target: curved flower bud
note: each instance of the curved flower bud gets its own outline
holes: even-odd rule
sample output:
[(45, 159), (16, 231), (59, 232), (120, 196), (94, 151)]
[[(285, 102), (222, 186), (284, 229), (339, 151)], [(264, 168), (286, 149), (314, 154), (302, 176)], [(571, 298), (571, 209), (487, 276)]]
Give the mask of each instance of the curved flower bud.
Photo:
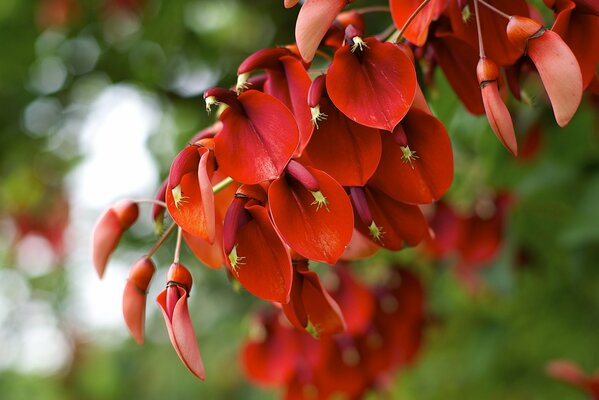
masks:
[(191, 275), (187, 269), (182, 265), (178, 263), (173, 263), (168, 272), (166, 289), (158, 295), (157, 300), (163, 314), (171, 343), (181, 360), (191, 373), (202, 380), (205, 380), (205, 372), (194, 329), (190, 319), (187, 302), (187, 298), (191, 289), (192, 281)]
[(137, 219), (139, 214), (139, 208), (136, 202), (128, 200), (124, 200), (119, 202), (105, 212), (97, 221), (92, 232), (92, 258), (98, 276), (102, 278), (109, 259), (116, 247), (124, 231), (130, 228)]
[(518, 147), (511, 116), (499, 93), (498, 84), (499, 70), (493, 61), (485, 57), (481, 58), (477, 67), (477, 75), (481, 90), (486, 116), (493, 131), (505, 147), (516, 157), (518, 153)]
[(145, 311), (147, 291), (149, 284), (155, 271), (155, 267), (151, 259), (144, 256), (135, 263), (130, 270), (128, 278), (124, 289), (122, 306), (124, 319), (127, 326), (132, 336), (139, 345), (143, 344), (144, 340), (144, 331)]
[(378, 39), (371, 37), (363, 40), (358, 36), (352, 36), (353, 45), (347, 44), (336, 51), (333, 61), (328, 70), (326, 84), (328, 93), (335, 106), (351, 119), (365, 126), (391, 131), (407, 113), (415, 97), (416, 85), (416, 74), (413, 64), (410, 59), (397, 45), (390, 43), (381, 43)]
[(525, 17), (513, 16), (507, 26), (508, 39), (517, 46), (527, 53), (535, 65), (552, 105), (557, 124), (562, 127), (568, 124), (578, 108), (582, 98), (583, 87), (581, 70), (575, 56), (559, 35), (552, 31), (546, 29), (536, 21)]

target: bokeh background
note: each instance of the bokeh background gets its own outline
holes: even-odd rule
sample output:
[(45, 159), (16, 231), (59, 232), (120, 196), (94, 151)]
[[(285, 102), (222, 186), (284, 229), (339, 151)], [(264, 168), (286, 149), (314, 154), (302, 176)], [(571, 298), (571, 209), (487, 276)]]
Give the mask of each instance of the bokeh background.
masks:
[[(0, 399), (270, 399), (278, 392), (252, 387), (243, 376), (237, 352), (248, 333), (250, 314), (263, 304), (231, 286), (224, 271), (208, 270), (184, 250), (184, 263), (193, 270), (195, 280), (191, 311), (207, 370), (208, 380), (202, 384), (187, 372), (172, 349), (158, 309), (149, 301), (146, 344), (140, 348), (129, 338), (121, 318), (121, 294), (129, 266), (155, 242), (149, 208), (142, 208), (142, 216), (116, 253), (102, 282), (98, 280), (91, 264), (89, 234), (97, 216), (119, 198), (152, 198), (176, 153), (193, 134), (210, 122), (201, 97), (204, 88), (235, 84), (237, 64), (258, 49), (292, 42), (297, 9), (285, 10), (279, 0), (1, 0), (0, 13)], [(436, 73), (435, 84), (425, 88), (434, 113), (446, 124), (454, 146), (456, 177), (446, 201), (466, 211), (498, 192), (508, 192), (514, 199), (496, 256), (475, 271), (479, 282), (473, 287), (456, 273), (454, 258), (431, 262), (417, 250), (379, 254), (373, 261), (356, 263), (356, 274), (368, 274), (392, 261), (408, 266), (425, 281), (430, 319), (417, 363), (399, 374), (386, 398), (409, 399), (585, 399), (584, 395), (546, 376), (545, 363), (556, 358), (573, 359), (589, 372), (599, 367), (599, 145), (597, 104), (587, 99), (568, 128), (557, 129), (537, 82), (528, 83), (529, 105), (512, 103), (520, 141), (530, 148), (525, 156), (514, 160), (495, 139), (485, 119), (467, 114), (440, 73)], [(159, 269), (148, 299), (160, 291), (172, 254), (172, 242), (157, 254)], [(368, 15), (371, 34), (383, 31), (391, 22), (387, 15)]]

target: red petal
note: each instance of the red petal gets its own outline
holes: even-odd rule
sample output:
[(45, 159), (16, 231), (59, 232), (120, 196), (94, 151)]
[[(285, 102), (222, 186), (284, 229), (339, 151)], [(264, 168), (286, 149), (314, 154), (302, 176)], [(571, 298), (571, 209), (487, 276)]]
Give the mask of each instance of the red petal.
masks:
[[(487, 56), (501, 66), (513, 64), (522, 54), (522, 50), (511, 43), (507, 38), (506, 29), (507, 20), (502, 16), (496, 13), (484, 6), (479, 7), (483, 41), (485, 50)], [(456, 1), (451, 1), (449, 6), (452, 28), (458, 37), (465, 41), (474, 49), (478, 48), (478, 40), (475, 15), (472, 15), (467, 22), (464, 22), (461, 11), (458, 7)], [(487, 2), (509, 15), (524, 16), (529, 16), (528, 7), (526, 0), (487, 0)], [(474, 8), (473, 0), (468, 0), (469, 9), (473, 12)]]
[(252, 215), (253, 219), (238, 230), (236, 251), (238, 256), (242, 258), (236, 268), (232, 267), (228, 255), (224, 255), (227, 266), (243, 286), (254, 295), (263, 299), (283, 303), (288, 303), (292, 280), (292, 273), (291, 260), (286, 248), (272, 226), (266, 210), (263, 206), (254, 205), (246, 208)]
[(369, 257), (375, 254), (380, 248), (379, 246), (374, 243), (357, 230), (354, 229), (350, 242), (346, 248), (341, 258), (343, 260), (351, 261), (352, 260), (364, 259)]
[(352, 236), (353, 224), (353, 214), (350, 201), (344, 190), (333, 178), (321, 171), (308, 167), (309, 172), (317, 179), (320, 186), (320, 191), (328, 201), (328, 205), (319, 208), (314, 204), (315, 198), (308, 190), (294, 180), (285, 176), (276, 180), (271, 184), (268, 192), (270, 211), (274, 224), (284, 241), (295, 251), (308, 259), (333, 264), (338, 260)]
[(144, 340), (144, 325), (145, 317), (146, 293), (137, 288), (131, 281), (127, 281), (124, 289), (122, 305), (123, 316), (127, 327), (134, 340), (139, 344), (143, 344)]
[(497, 80), (486, 84), (481, 90), (486, 116), (493, 131), (505, 147), (516, 157), (518, 153), (518, 147), (511, 116), (499, 92), (497, 85)]
[(317, 49), (321, 41), (329, 27), (347, 3), (347, 0), (307, 0), (302, 6), (297, 18), (295, 33), (296, 41), (301, 55), (304, 60), (308, 62), (312, 60)]
[(485, 113), (480, 92), (480, 88), (475, 73), (479, 58), (478, 52), (466, 42), (462, 40), (452, 33), (440, 32), (436, 32), (436, 38), (431, 41), (435, 53), (435, 57), (444, 74), (456, 95), (458, 96), (469, 112), (478, 115)]
[(299, 156), (310, 140), (313, 131), (313, 127), (311, 119), (311, 112), (308, 106), (308, 93), (311, 83), (309, 76), (301, 61), (292, 56), (286, 56), (279, 59), (283, 71), (270, 70), (268, 74), (268, 79), (264, 86), (264, 91), (282, 101), (294, 115), (298, 125), (300, 138), (300, 142), (298, 147), (295, 152), (295, 156)]
[(596, 72), (596, 68), (599, 61), (599, 40), (588, 40), (588, 38), (595, 38), (599, 37), (599, 16), (577, 12), (579, 8), (571, 1), (560, 2), (560, 12), (558, 13), (552, 30), (559, 34), (565, 41), (576, 57), (581, 69), (583, 80), (583, 87), (587, 88)]
[(196, 257), (207, 266), (214, 269), (220, 269), (224, 264), (222, 245), (222, 223), (219, 217), (216, 227), (216, 234), (214, 244), (210, 244), (201, 238), (195, 236), (183, 230), (183, 237), (188, 246)]
[(584, 373), (580, 369), (577, 365), (570, 361), (564, 360), (554, 360), (547, 365), (546, 369), (548, 374), (553, 377), (573, 385), (580, 388), (586, 388), (586, 383), (587, 379)]
[(331, 335), (345, 331), (345, 323), (341, 310), (335, 301), (323, 287), (317, 274), (306, 268), (298, 270), (298, 274), (301, 278), (302, 282), (301, 287), (301, 298), (307, 317), (307, 322), (315, 328), (318, 335)]
[[(435, 7), (438, 7), (438, 0), (433, 0), (422, 9), (412, 21), (404, 33), (405, 38), (417, 46), (423, 46), (427, 39), (429, 26), (432, 20)], [(412, 14), (422, 2), (422, 0), (390, 0), (391, 13), (396, 27), (401, 28)]]
[(404, 161), (402, 148), (393, 138), (390, 134), (384, 134), (382, 143), (383, 153), (378, 167), (368, 186), (374, 186), (399, 201), (412, 204), (419, 204), (430, 203), (440, 198), (450, 187), (453, 177), (453, 160), (451, 144), (444, 126), (437, 118), (422, 111), (414, 109), (408, 113), (406, 117), (401, 123), (407, 137), (409, 150), (414, 151), (417, 158), (410, 161)]
[(367, 47), (353, 54), (349, 45), (341, 47), (335, 54), (333, 62), (329, 68), (326, 81), (328, 93), (335, 106), (351, 119), (363, 125), (391, 131), (408, 111), (414, 99), (417, 81), (414, 67), (409, 57), (393, 43), (382, 43), (374, 38), (365, 38)]
[(102, 278), (110, 256), (117, 246), (123, 232), (123, 229), (117, 215), (111, 207), (102, 215), (96, 223), (92, 232), (92, 258), (97, 273), (100, 278)]
[(262, 331), (261, 334), (265, 336), (247, 342), (241, 352), (242, 361), (246, 374), (250, 380), (255, 383), (266, 386), (281, 385), (285, 384), (294, 372), (298, 351), (293, 330), (279, 323), (279, 313), (265, 317), (264, 326), (260, 326)]
[(379, 130), (371, 128), (355, 123), (339, 111), (328, 98), (324, 97), (320, 101), (320, 111), (326, 115), (326, 119), (318, 123), (317, 127), (305, 152), (309, 164), (329, 174), (343, 186), (364, 186), (376, 169), (381, 155), (381, 140)]
[(211, 243), (214, 241), (216, 229), (214, 198), (212, 187), (211, 178), (212, 172), (210, 167), (213, 163), (211, 159), (210, 152), (206, 151), (202, 156), (196, 173), (188, 173), (182, 177), (179, 185), (181, 189), (182, 199), (178, 205), (175, 204), (171, 186), (167, 186), (166, 197), (167, 208), (174, 221), (185, 231), (193, 235), (201, 238)]
[(166, 290), (160, 293), (157, 300), (162, 310), (171, 343), (182, 361), (189, 371), (202, 380), (205, 380), (205, 372), (194, 329), (190, 319), (187, 303), (187, 292), (182, 288), (179, 289), (184, 293), (177, 302), (173, 312), (172, 321), (168, 318), (166, 310)]
[[(367, 186), (365, 189), (367, 200), (374, 222), (378, 227), (382, 228), (383, 234), (381, 242), (374, 242), (390, 250), (397, 250), (401, 249), (404, 241), (411, 245), (416, 245), (423, 239), (427, 231), (427, 224), (421, 211), (417, 206), (409, 205), (399, 202), (378, 190)], [(368, 227), (357, 217), (355, 219), (356, 228), (364, 235), (372, 240)]]
[(215, 154), (219, 165), (223, 172), (238, 182), (249, 184), (254, 184), (266, 180), (274, 179), (280, 175), (298, 146), (299, 138), (299, 131), (294, 117), (284, 104), (272, 96), (253, 90), (248, 90), (240, 95), (238, 99), (242, 106), (243, 110), (236, 107), (229, 107), (222, 113), (220, 118), (223, 123), (223, 130), (215, 137)]
[(578, 108), (581, 101), (583, 88), (581, 71), (575, 56), (559, 35), (554, 32), (547, 30), (539, 38), (529, 39), (527, 53), (534, 63), (538, 71), (551, 102), (557, 123), (562, 127), (568, 124)]

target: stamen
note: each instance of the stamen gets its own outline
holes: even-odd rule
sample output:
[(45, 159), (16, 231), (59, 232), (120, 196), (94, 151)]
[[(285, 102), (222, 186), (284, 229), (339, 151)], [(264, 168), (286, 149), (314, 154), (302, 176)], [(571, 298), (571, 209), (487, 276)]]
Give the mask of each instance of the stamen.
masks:
[(327, 211), (330, 212), (329, 207), (328, 209), (329, 202), (327, 198), (319, 191), (311, 191), (310, 193), (314, 196), (314, 201), (310, 204), (312, 205), (316, 205), (316, 208), (318, 212), (323, 206), (324, 206)]
[(363, 52), (364, 48), (368, 48), (368, 46), (361, 37), (357, 36), (356, 36), (352, 38), (353, 44), (351, 47), (351, 51), (352, 53), (356, 51), (358, 49)]
[(315, 107), (311, 107), (312, 123), (316, 128), (317, 130), (319, 127), (317, 122), (322, 121), (326, 120), (327, 116), (327, 115), (321, 112), (320, 109), (320, 105), (316, 105)]
[(413, 151), (408, 147), (410, 146), (401, 146), (403, 162), (406, 163), (406, 162), (410, 164), (411, 168), (414, 169), (413, 161), (420, 158), (417, 156), (415, 151)]

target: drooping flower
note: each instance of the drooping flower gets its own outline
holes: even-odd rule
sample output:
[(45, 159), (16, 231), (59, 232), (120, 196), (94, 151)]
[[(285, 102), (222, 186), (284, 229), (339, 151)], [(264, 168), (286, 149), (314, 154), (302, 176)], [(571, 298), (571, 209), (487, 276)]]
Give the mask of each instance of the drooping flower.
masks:
[(511, 116), (506, 106), (501, 97), (498, 86), (499, 70), (497, 66), (489, 58), (481, 58), (477, 67), (477, 74), (481, 90), (486, 116), (493, 131), (505, 147), (515, 156), (518, 154), (518, 147)]
[(532, 19), (516, 15), (511, 17), (507, 27), (507, 36), (510, 41), (529, 56), (535, 65), (552, 105), (557, 124), (562, 127), (568, 124), (578, 108), (582, 98), (583, 84), (581, 70), (576, 58), (569, 47), (557, 33), (546, 29), (540, 24)]
[(130, 228), (137, 219), (139, 214), (139, 208), (136, 202), (124, 200), (119, 202), (105, 212), (96, 223), (92, 232), (92, 258), (98, 276), (102, 278), (110, 256), (117, 246), (124, 231)]
[(143, 344), (144, 340), (144, 331), (145, 311), (147, 292), (150, 281), (155, 271), (155, 267), (150, 258), (142, 257), (131, 267), (124, 291), (122, 305), (124, 320), (132, 336), (138, 344)]
[(187, 300), (192, 284), (192, 277), (188, 270), (182, 265), (178, 263), (173, 263), (169, 269), (167, 276), (167, 286), (165, 290), (160, 293), (156, 299), (162, 311), (171, 343), (181, 360), (190, 372), (203, 381), (205, 378), (205, 372), (194, 329), (189, 314)]
[(346, 326), (341, 310), (335, 301), (324, 288), (318, 276), (315, 272), (309, 270), (307, 260), (301, 260), (299, 261), (294, 261), (294, 267), (293, 282), (290, 297), (290, 301), (282, 306), (284, 312), (291, 324), (300, 329), (304, 329), (313, 336), (318, 337), (325, 335), (331, 335), (345, 331)]

